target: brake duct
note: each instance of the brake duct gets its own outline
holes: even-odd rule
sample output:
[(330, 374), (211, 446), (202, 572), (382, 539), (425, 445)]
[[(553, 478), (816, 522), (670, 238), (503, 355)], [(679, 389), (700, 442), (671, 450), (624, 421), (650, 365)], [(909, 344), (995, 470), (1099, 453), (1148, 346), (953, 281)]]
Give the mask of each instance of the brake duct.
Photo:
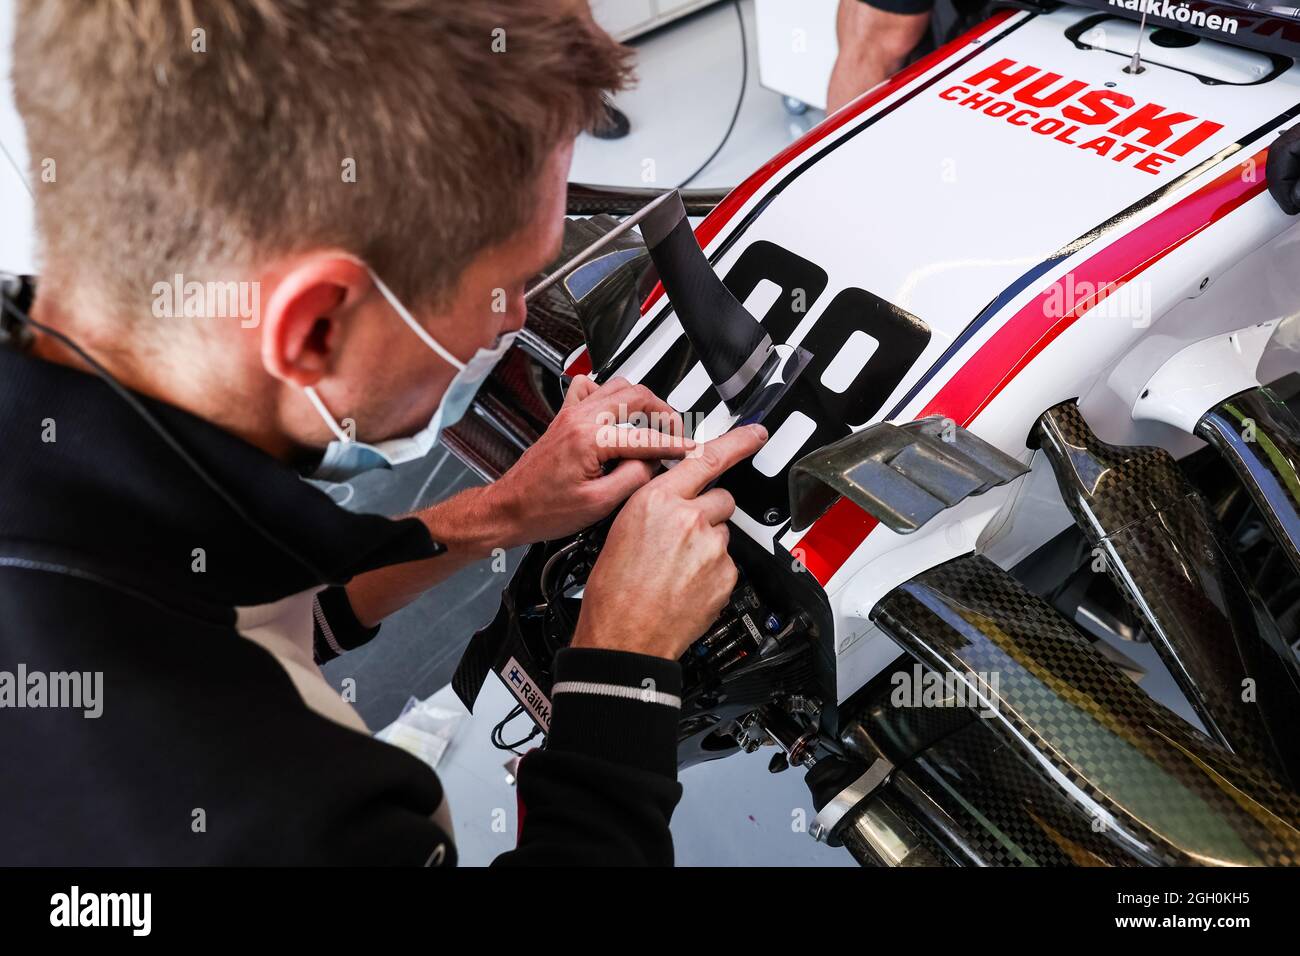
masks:
[(1156, 650), (1212, 737), (1246, 759), (1268, 767), (1283, 780), (1300, 781), (1300, 681), (1296, 661), (1252, 587), (1243, 579), (1207, 505), (1183, 476), (1171, 454), (1157, 447), (1117, 447), (1102, 442), (1090, 429), (1076, 405), (1069, 401), (1046, 411), (1031, 434), (1052, 467), (1065, 502), (1114, 584), (1133, 608)]

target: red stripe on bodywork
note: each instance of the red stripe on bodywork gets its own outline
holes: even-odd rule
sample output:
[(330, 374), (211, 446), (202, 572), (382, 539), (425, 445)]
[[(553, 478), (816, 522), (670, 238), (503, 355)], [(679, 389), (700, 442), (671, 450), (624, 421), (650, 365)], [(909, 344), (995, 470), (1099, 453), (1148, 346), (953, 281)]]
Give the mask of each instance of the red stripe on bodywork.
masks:
[[(1066, 274), (1073, 277), (1073, 287), (1099, 290), (1068, 303), (1060, 315), (1048, 314), (1048, 300), (1060, 301), (1063, 276), (1014, 315), (948, 380), (916, 417), (939, 414), (968, 427), (1017, 374), (1062, 333), (1099, 302), (1267, 187), (1261, 174), (1244, 175), (1243, 169), (1264, 170), (1268, 150), (1262, 150), (1122, 237)], [(878, 523), (857, 506), (841, 498), (808, 532), (795, 547), (796, 555), (824, 587)]]
[(878, 523), (876, 519), (848, 499), (839, 498), (823, 516), (817, 520), (793, 549), (792, 555), (804, 565), (824, 587), (833, 575), (846, 561)]
[(1015, 314), (957, 371), (916, 417), (940, 414), (967, 427), (1026, 365), (1087, 311), (1223, 217), (1263, 191), (1266, 186), (1262, 174), (1246, 178), (1241, 167), (1263, 170), (1268, 150), (1263, 150), (1119, 239), (1070, 272), (1074, 286), (1096, 290), (1093, 294), (1079, 297), (1058, 315), (1048, 315), (1047, 303), (1055, 298), (1058, 308), (1061, 300), (1060, 279)]
[[(783, 168), (826, 137), (840, 129), (885, 98), (1002, 24), (1017, 11), (1008, 9), (998, 12), (966, 33), (915, 62), (834, 113), (768, 161), (728, 194), (705, 218), (695, 230), (697, 242), (704, 249), (755, 193)], [(590, 372), (590, 361), (585, 352), (566, 371), (570, 376)], [(645, 315), (663, 294), (663, 284), (657, 284), (642, 304), (640, 314)], [(586, 362), (586, 369), (579, 368), (580, 362)]]

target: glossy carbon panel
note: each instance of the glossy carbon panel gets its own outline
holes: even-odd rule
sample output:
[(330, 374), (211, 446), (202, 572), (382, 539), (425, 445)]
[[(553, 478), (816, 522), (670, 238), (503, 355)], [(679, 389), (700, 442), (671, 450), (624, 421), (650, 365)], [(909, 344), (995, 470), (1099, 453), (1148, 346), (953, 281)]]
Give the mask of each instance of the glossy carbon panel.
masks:
[[(623, 216), (632, 214), (664, 193), (662, 189), (599, 185), (569, 182), (566, 200), (566, 214), (570, 216), (593, 216), (602, 214)], [(711, 212), (726, 196), (731, 190), (726, 188), (681, 189), (681, 195), (687, 214), (694, 217), (704, 216)]]
[(875, 608), (871, 618), (907, 650), (937, 671), (954, 673), (993, 715), (980, 721), (1038, 771), (1048, 776), (1112, 840), (1126, 845), (1135, 859), (1148, 863), (1278, 865), (1300, 865), (1300, 800), (1266, 771), (1241, 759), (1193, 730), (1146, 695), (1050, 608), (986, 558), (970, 555), (933, 568), (889, 593)]
[(999, 866), (1135, 865), (1150, 861), (1125, 841), (1113, 839), (1099, 819), (1001, 737), (975, 710), (962, 706), (916, 706), (890, 689), (916, 683), (920, 666), (907, 657), (875, 681), (858, 719), (842, 738), (845, 747), (861, 760), (872, 759), (877, 752), (897, 765), (886, 789), (954, 860), (966, 865)]
[(640, 227), (661, 280), (674, 305), (681, 324), (712, 383), (733, 414), (740, 411), (750, 391), (774, 362), (771, 336), (758, 319), (749, 314), (717, 274), (697, 242), (679, 196), (675, 196), (646, 216)]
[(1278, 396), (1269, 388), (1257, 388), (1236, 395), (1207, 412), (1198, 423), (1195, 433), (1218, 451), (1232, 466), (1269, 524), (1280, 547), (1284, 550), (1296, 571), (1300, 571), (1300, 423)]
[(1123, 841), (1114, 839), (1100, 821), (1058, 789), (979, 720), (920, 754), (907, 772), (929, 794), (945, 815), (967, 835), (967, 844), (987, 866), (1132, 866), (1144, 861)]
[(1053, 407), (1041, 417), (1033, 435), (1053, 467), (1064, 500), (1107, 573), (1128, 600), (1158, 652), (1213, 736), (1247, 759), (1268, 766), (1293, 784), (1300, 779), (1300, 681), (1295, 661), (1257, 595), (1241, 574), (1204, 500), (1186, 480), (1171, 455), (1157, 447), (1115, 447), (1098, 440), (1073, 402)]
[(899, 426), (881, 421), (802, 457), (789, 471), (792, 528), (797, 532), (808, 527), (843, 495), (895, 532), (910, 533), (968, 496), (982, 494), (992, 487), (1011, 481), (1029, 471), (1024, 464), (947, 419), (935, 415)]

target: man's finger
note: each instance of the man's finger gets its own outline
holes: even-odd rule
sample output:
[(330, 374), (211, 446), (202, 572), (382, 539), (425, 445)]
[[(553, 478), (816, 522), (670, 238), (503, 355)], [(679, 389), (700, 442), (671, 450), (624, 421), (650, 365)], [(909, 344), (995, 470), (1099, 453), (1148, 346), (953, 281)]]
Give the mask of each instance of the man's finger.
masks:
[(630, 386), (629, 380), (622, 376), (614, 376), (598, 386), (592, 393), (602, 395), (621, 390)]
[(648, 416), (646, 424), (661, 431), (679, 435), (684, 435), (684, 424), (680, 414), (663, 400), (643, 386), (628, 386), (618, 390), (594, 394), (587, 406), (597, 415), (614, 416), (614, 421), (626, 421), (629, 417), (638, 413)]
[[(574, 404), (585, 401), (590, 398), (613, 393), (629, 387), (631, 383), (625, 378), (617, 376), (598, 384), (591, 376), (583, 374), (573, 377), (569, 390), (565, 396), (563, 407), (569, 407), (572, 398)], [(577, 397), (573, 399), (575, 393)]]
[(616, 459), (639, 459), (643, 460), (666, 459), (674, 460), (683, 458), (698, 446), (694, 441), (677, 434), (671, 434), (652, 428), (639, 428), (602, 425), (597, 432), (598, 453), (601, 461)]
[(696, 501), (705, 517), (709, 520), (710, 524), (717, 525), (728, 521), (734, 513), (736, 506), (734, 498), (727, 490), (719, 488), (714, 488), (700, 495)]
[(589, 490), (597, 500), (602, 503), (607, 513), (623, 502), (641, 487), (650, 481), (655, 472), (653, 467), (645, 461), (625, 459), (606, 475), (589, 483)]
[(598, 390), (596, 383), (586, 375), (580, 374), (572, 378), (561, 407), (568, 408), (584, 400)]
[(734, 465), (757, 452), (767, 440), (767, 431), (760, 425), (749, 425), (734, 429), (711, 441), (698, 446), (694, 455), (688, 458), (657, 479), (669, 490), (686, 498), (695, 498), (713, 481)]

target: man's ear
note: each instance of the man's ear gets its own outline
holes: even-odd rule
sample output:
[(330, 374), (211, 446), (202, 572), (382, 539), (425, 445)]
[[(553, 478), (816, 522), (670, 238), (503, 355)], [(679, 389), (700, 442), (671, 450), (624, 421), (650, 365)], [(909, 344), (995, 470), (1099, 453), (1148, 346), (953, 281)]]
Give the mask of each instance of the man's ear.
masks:
[(302, 387), (313, 386), (331, 370), (339, 343), (341, 318), (373, 287), (366, 268), (355, 260), (341, 253), (319, 253), (296, 258), (284, 268), (262, 310), (261, 323), (261, 351), (263, 363), (268, 372), (280, 380)]

